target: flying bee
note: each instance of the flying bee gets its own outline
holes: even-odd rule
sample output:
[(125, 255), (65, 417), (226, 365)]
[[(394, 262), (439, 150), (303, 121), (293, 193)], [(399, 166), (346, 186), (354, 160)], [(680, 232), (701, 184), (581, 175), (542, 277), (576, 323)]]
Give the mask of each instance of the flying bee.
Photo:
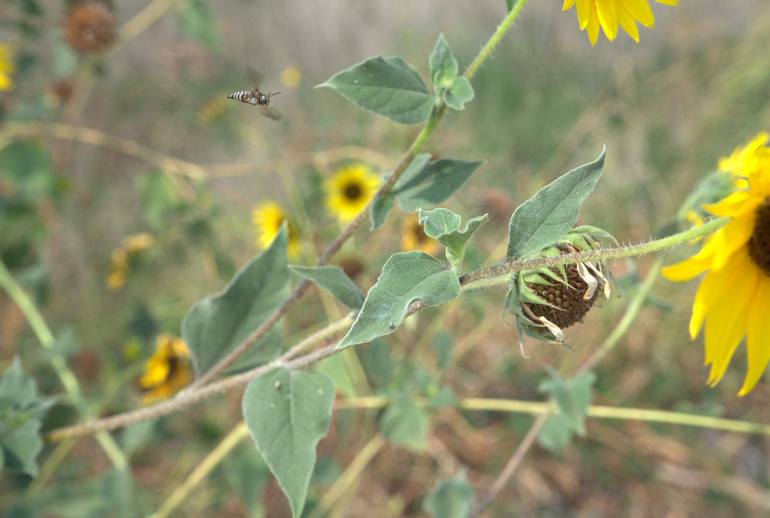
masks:
[(279, 120), (282, 116), (276, 111), (269, 107), (270, 101), (273, 96), (280, 94), (280, 92), (264, 92), (260, 91), (259, 86), (261, 82), (261, 76), (258, 72), (252, 71), (251, 75), (255, 85), (254, 90), (242, 90), (234, 92), (228, 95), (228, 99), (232, 99), (258, 107), (262, 115), (274, 120)]

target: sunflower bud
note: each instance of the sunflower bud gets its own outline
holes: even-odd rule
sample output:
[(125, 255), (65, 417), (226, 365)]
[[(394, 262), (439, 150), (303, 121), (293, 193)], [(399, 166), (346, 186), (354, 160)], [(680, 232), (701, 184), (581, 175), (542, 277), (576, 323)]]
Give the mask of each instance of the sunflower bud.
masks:
[[(601, 290), (607, 298), (610, 294), (610, 286), (602, 270), (602, 265), (597, 261), (545, 267), (524, 271), (516, 275), (505, 306), (517, 316), (519, 330), (540, 340), (562, 342), (566, 339), (563, 330), (582, 320), (595, 303)], [(595, 236), (607, 236), (603, 231), (590, 227), (578, 227), (556, 244), (543, 250), (540, 255), (547, 258), (593, 250), (599, 248), (600, 244)]]

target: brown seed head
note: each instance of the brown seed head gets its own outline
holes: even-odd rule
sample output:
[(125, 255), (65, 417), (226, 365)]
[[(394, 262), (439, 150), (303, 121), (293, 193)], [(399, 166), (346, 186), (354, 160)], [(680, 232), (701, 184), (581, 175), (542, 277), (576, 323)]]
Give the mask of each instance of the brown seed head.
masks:
[(103, 3), (94, 1), (88, 1), (76, 5), (68, 11), (64, 24), (65, 39), (72, 49), (81, 54), (97, 53), (106, 49), (112, 44), (115, 38), (115, 18)]

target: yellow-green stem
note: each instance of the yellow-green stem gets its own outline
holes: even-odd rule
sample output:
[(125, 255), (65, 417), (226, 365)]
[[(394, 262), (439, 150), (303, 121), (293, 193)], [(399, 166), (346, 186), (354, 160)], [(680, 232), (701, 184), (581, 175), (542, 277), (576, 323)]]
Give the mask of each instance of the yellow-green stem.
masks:
[(170, 515), (179, 504), (187, 498), (192, 491), (201, 481), (205, 479), (215, 467), (244, 439), (248, 436), (248, 430), (245, 423), (241, 421), (204, 459), (190, 474), (181, 485), (177, 486), (175, 489), (163, 503), (156, 513), (150, 515), (150, 518), (164, 518)]
[[(55, 338), (33, 301), (11, 275), (4, 263), (0, 259), (0, 285), (19, 308), (22, 312), (39, 342), (46, 350), (52, 350), (55, 346)], [(60, 380), (65, 390), (82, 417), (89, 420), (92, 416), (82, 395), (81, 388), (76, 378), (62, 357), (54, 352), (48, 356), (50, 363)], [(115, 467), (119, 469), (125, 468), (128, 464), (127, 459), (111, 435), (101, 430), (96, 436), (98, 442)]]
[(478, 270), (462, 276), (461, 280), (464, 291), (486, 288), (511, 282), (510, 274), (528, 270), (594, 261), (607, 261), (639, 256), (668, 249), (708, 235), (722, 228), (729, 220), (725, 218), (714, 218), (706, 223), (667, 237), (635, 245), (604, 249), (599, 249), (561, 255), (553, 257), (539, 257), (532, 259), (525, 259), (509, 260), (485, 269)]

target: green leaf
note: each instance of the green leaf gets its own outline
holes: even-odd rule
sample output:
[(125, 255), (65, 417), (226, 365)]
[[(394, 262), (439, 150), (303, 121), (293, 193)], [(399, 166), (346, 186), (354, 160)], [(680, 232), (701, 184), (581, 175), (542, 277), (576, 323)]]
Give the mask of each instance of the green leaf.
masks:
[(460, 284), (456, 273), (448, 269), (438, 260), (422, 252), (395, 253), (387, 261), (375, 285), (370, 289), (353, 325), (337, 347), (339, 349), (358, 344), (369, 342), (376, 338), (393, 333), (402, 323), (411, 304), (416, 301), (420, 301), (429, 306), (441, 305), (458, 296), (460, 291)]
[(437, 240), (446, 247), (447, 258), (454, 266), (459, 264), (462, 260), (467, 242), (477, 229), (489, 219), (487, 214), (467, 220), (465, 227), (461, 230), (461, 217), (449, 209), (437, 208), (429, 211), (419, 210), (419, 221), (423, 226), (424, 231), (428, 236)]
[(540, 445), (549, 450), (555, 452), (560, 452), (570, 443), (574, 434), (571, 429), (567, 418), (560, 414), (550, 416), (538, 435), (538, 441)]
[(336, 266), (307, 267), (297, 266), (290, 266), (291, 270), (312, 281), (330, 292), (338, 299), (350, 308), (357, 309), (361, 307), (364, 301), (364, 296), (359, 288), (347, 275), (342, 269)]
[(310, 480), (316, 461), (316, 445), (327, 432), (330, 423), (335, 391), (333, 383), (326, 375), (314, 372), (292, 371), (280, 368), (252, 381), (245, 391), (242, 405), (244, 418), (256, 445), (289, 501), (294, 517), (300, 517), (304, 507)]
[(509, 13), (518, 0), (505, 0), (508, 13)]
[(354, 382), (349, 372), (343, 353), (334, 355), (324, 359), (316, 365), (315, 370), (327, 375), (333, 382), (338, 392), (347, 397), (354, 397), (358, 395)]
[(387, 217), (394, 204), (394, 197), (386, 193), (386, 195), (377, 197), (371, 207), (369, 215), (370, 217), (370, 230), (375, 230), (379, 228), (384, 224)]
[(591, 372), (581, 374), (569, 380), (562, 379), (554, 370), (551, 379), (547, 380), (541, 384), (540, 390), (551, 395), (559, 406), (560, 415), (564, 417), (570, 429), (581, 436), (585, 434), (585, 421), (588, 409), (591, 403), (591, 395), (592, 387), (596, 380), (595, 374)]
[(207, 2), (203, 0), (189, 0), (179, 11), (179, 21), (181, 31), (189, 37), (202, 43), (213, 51), (217, 51), (221, 50), (221, 42), (217, 31), (216, 22), (216, 17), (211, 10)]
[(429, 422), (428, 417), (424, 409), (416, 405), (412, 400), (399, 398), (387, 407), (380, 420), (380, 427), (383, 435), (393, 443), (415, 451), (423, 451), (427, 446), (428, 442)]
[(43, 448), (43, 442), (39, 433), (45, 411), (52, 405), (53, 400), (40, 397), (34, 380), (24, 372), (18, 359), (15, 358), (8, 369), (0, 377), (0, 461), (0, 471), (4, 466), (11, 470), (36, 476), (38, 471), (37, 458)]
[(424, 510), (434, 517), (439, 518), (466, 518), (470, 516), (472, 510), (474, 495), (474, 491), (468, 482), (464, 472), (460, 472), (455, 478), (441, 481), (435, 486), (431, 492), (425, 499), (423, 503)]
[(361, 108), (386, 117), (396, 122), (407, 124), (415, 124), (427, 121), (436, 99), (430, 92), (416, 70), (399, 57), (383, 57), (379, 56), (366, 60), (336, 74), (317, 87), (332, 88)]
[(470, 102), (474, 97), (474, 91), (470, 82), (464, 77), (460, 76), (455, 79), (447, 90), (444, 91), (443, 96), (444, 102), (451, 108), (458, 111), (464, 109), (466, 103)]
[(50, 154), (42, 145), (31, 141), (13, 141), (0, 149), (0, 177), (13, 187), (13, 191), (31, 199), (47, 196), (54, 192), (57, 184), (57, 176), (53, 174)]
[(452, 52), (446, 39), (442, 32), (439, 36), (432, 52), (429, 58), (429, 65), (432, 82), (437, 91), (437, 93), (442, 90), (450, 87), (457, 76), (459, 68), (458, 62)]
[(531, 198), (518, 207), (512, 215), (509, 226), (509, 240), (507, 258), (519, 258), (534, 254), (557, 241), (573, 227), (577, 221), (582, 203), (593, 190), (601, 175), (605, 159), (604, 148), (598, 158), (563, 175), (539, 191)]
[(482, 163), (481, 161), (469, 161), (450, 159), (441, 159), (429, 161), (429, 154), (419, 154), (414, 159), (394, 186), (393, 192), (402, 210), (412, 212), (422, 208), (433, 206), (443, 202), (464, 185), (473, 173)]
[[(206, 298), (194, 305), (185, 316), (182, 325), (182, 336), (190, 348), (195, 369), (199, 375), (205, 372), (242, 342), (280, 306), (288, 295), (289, 285), (289, 272), (287, 266), (287, 232), (285, 224), (269, 248), (255, 258), (238, 273), (221, 293)], [(239, 370), (271, 359), (280, 346), (279, 329), (275, 329), (256, 344), (235, 363), (231, 370)]]

